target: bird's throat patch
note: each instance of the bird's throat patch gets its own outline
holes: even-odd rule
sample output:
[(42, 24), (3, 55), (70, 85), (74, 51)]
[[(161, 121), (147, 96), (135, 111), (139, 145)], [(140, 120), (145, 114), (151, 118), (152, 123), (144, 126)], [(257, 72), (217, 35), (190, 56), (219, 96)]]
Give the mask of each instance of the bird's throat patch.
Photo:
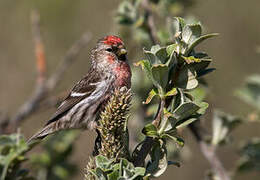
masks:
[(130, 67), (127, 63), (123, 62), (121, 62), (121, 63), (117, 65), (114, 69), (114, 73), (117, 75), (116, 84), (121, 87), (126, 86), (129, 88), (130, 88), (131, 84), (131, 71)]
[(115, 57), (111, 55), (108, 55), (107, 60), (108, 63), (111, 64), (115, 63)]

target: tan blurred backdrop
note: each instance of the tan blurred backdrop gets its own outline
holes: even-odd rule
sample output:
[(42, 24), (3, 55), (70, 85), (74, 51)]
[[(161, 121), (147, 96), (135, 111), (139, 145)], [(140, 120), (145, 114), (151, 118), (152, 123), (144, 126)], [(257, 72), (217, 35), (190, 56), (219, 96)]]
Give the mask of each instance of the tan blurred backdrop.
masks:
[[(100, 37), (115, 32), (117, 28), (113, 18), (119, 0), (98, 0), (94, 1), (86, 0), (69, 0), (65, 1), (59, 0), (29, 1), (5, 0), (0, 0), (0, 110), (12, 114), (26, 99), (30, 94), (34, 86), (36, 76), (34, 46), (31, 33), (30, 14), (32, 9), (37, 8), (41, 16), (41, 30), (46, 52), (48, 74), (52, 72), (72, 43), (80, 37), (83, 32), (88, 31), (94, 35), (92, 41), (81, 53), (76, 62), (68, 69), (61, 83), (56, 89), (57, 93), (68, 89), (87, 72), (89, 64), (89, 51)], [(204, 43), (201, 47), (210, 54), (213, 59), (212, 65), (218, 69), (207, 78), (212, 93), (210, 97), (212, 106), (223, 109), (225, 111), (240, 115), (245, 115), (254, 109), (233, 96), (233, 91), (242, 84), (244, 79), (249, 75), (255, 73), (260, 73), (260, 52), (256, 52), (260, 45), (260, 10), (260, 0), (245, 1), (241, 0), (199, 0), (189, 9), (187, 14), (193, 14), (198, 18), (209, 32), (219, 32), (220, 36)], [(185, 131), (184, 138), (192, 153), (190, 158), (182, 161), (182, 168), (170, 167), (160, 179), (180, 179), (184, 180), (203, 179), (205, 172), (209, 167), (207, 163), (201, 155), (197, 145), (190, 133)], [(234, 133), (236, 140), (231, 147), (221, 149), (219, 153), (227, 169), (233, 168), (234, 162), (237, 158), (237, 154), (232, 154), (239, 144), (239, 140), (245, 140), (252, 136), (260, 136), (259, 125), (252, 124), (237, 128)], [(83, 179), (83, 169), (91, 152), (94, 139), (94, 133), (84, 132), (77, 141), (74, 156), (70, 158), (79, 164), (82, 171), (75, 179)], [(54, 108), (47, 111), (41, 112), (31, 117), (23, 124), (21, 131), (28, 137), (41, 127), (55, 110)], [(259, 179), (260, 173), (256, 173), (250, 176), (246, 174), (236, 179), (241, 180), (247, 178), (254, 180)], [(129, 48), (129, 60), (137, 53), (141, 53), (143, 49)], [(126, 42), (128, 47), (134, 46)]]

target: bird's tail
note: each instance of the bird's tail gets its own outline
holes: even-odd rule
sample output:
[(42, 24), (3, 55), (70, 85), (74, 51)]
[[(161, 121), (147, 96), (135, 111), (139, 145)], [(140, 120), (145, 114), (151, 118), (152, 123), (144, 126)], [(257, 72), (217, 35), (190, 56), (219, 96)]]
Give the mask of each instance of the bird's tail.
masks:
[(54, 127), (53, 129), (53, 123), (52, 123), (48, 125), (43, 128), (43, 129), (39, 131), (30, 138), (27, 142), (28, 143), (30, 143), (36, 140), (38, 140), (42, 139), (51, 134), (52, 134), (57, 131)]

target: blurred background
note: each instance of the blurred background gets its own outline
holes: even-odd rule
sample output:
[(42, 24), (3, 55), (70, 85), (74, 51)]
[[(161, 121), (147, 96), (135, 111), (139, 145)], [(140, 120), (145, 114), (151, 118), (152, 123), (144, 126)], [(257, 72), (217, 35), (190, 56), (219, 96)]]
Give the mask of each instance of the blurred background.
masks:
[[(86, 31), (93, 33), (90, 43), (81, 52), (75, 63), (67, 70), (60, 84), (55, 90), (54, 95), (68, 90), (87, 72), (90, 63), (89, 58), (90, 51), (94, 46), (97, 40), (106, 35), (113, 34), (121, 36), (119, 27), (114, 20), (115, 13), (120, 0), (98, 1), (90, 1), (82, 0), (72, 1), (52, 0), (36, 1), (30, 0), (26, 1), (0, 0), (0, 111), (12, 115), (30, 95), (34, 89), (36, 78), (35, 57), (30, 18), (31, 10), (36, 8), (41, 16), (41, 30), (47, 61), (47, 73), (51, 74), (62, 59), (69, 48)], [(227, 1), (211, 0), (206, 1), (198, 0), (187, 8), (185, 14), (194, 16), (201, 21), (207, 32), (216, 32), (221, 34), (217, 37), (202, 44), (201, 49), (205, 50), (213, 59), (212, 67), (216, 67), (216, 71), (207, 76), (210, 92), (210, 106), (244, 117), (255, 109), (234, 96), (234, 90), (242, 85), (246, 77), (252, 74), (260, 73), (260, 25), (259, 21), (260, 15), (259, 9), (260, 5), (259, 0), (252, 0), (248, 2), (241, 0), (231, 0)], [(169, 167), (167, 171), (160, 179), (180, 179), (184, 180), (197, 179), (203, 179), (206, 171), (209, 167), (208, 163), (201, 154), (197, 144), (189, 132), (184, 131), (183, 136), (187, 145), (186, 151), (190, 151), (190, 157), (181, 160), (182, 168)], [(226, 168), (231, 169), (239, 155), (234, 153), (241, 140), (246, 140), (253, 136), (260, 136), (259, 125), (252, 123), (244, 126), (240, 126), (232, 133), (236, 138), (232, 145), (221, 149), (218, 153)], [(83, 179), (83, 170), (92, 152), (95, 133), (83, 131), (77, 140), (71, 160), (79, 165), (80, 170), (74, 179)], [(21, 132), (28, 138), (44, 125), (56, 108), (50, 108), (29, 117), (21, 127)], [(142, 58), (142, 47), (133, 43), (132, 37), (123, 37), (128, 51), (131, 64)], [(259, 179), (260, 173), (244, 174), (236, 179), (241, 180), (247, 178), (254, 180)], [(38, 147), (33, 152), (40, 152), (42, 148)]]

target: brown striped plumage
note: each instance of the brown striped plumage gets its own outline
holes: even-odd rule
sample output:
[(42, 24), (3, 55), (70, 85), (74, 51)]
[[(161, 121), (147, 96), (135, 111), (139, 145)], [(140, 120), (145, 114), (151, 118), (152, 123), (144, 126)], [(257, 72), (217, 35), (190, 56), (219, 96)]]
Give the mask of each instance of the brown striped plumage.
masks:
[(52, 116), (43, 129), (31, 137), (29, 141), (35, 139), (43, 138), (48, 135), (60, 130), (80, 128), (87, 129), (95, 129), (97, 117), (100, 111), (108, 99), (112, 94), (115, 88), (126, 86), (129, 89), (131, 85), (131, 72), (130, 67), (127, 62), (125, 46), (121, 39), (115, 36), (106, 36), (106, 37), (98, 41), (97, 45), (91, 52), (91, 67), (89, 71), (73, 88), (69, 94), (57, 109), (56, 113)]

